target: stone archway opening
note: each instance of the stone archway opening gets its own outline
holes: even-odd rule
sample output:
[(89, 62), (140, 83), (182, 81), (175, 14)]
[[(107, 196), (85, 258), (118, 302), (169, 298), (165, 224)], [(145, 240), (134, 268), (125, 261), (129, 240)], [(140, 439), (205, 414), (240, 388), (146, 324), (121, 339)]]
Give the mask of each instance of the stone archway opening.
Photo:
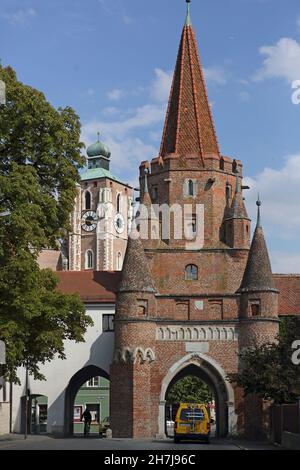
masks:
[(211, 391), (214, 398), (215, 408), (215, 435), (218, 437), (225, 437), (229, 434), (235, 434), (237, 418), (234, 405), (234, 392), (229, 382), (227, 381), (225, 373), (219, 364), (208, 356), (201, 353), (191, 354), (183, 358), (173, 365), (166, 376), (163, 380), (161, 389), (159, 409), (159, 419), (158, 424), (159, 432), (159, 436), (166, 436), (166, 420), (167, 422), (166, 409), (167, 397), (170, 390), (180, 380), (189, 376), (195, 377), (206, 384)]
[(217, 419), (219, 414), (216, 411), (216, 404), (217, 398), (211, 383), (203, 373), (202, 370), (193, 365), (189, 365), (178, 373), (170, 383), (167, 390), (166, 395), (165, 420), (165, 430), (166, 436), (172, 438), (174, 435), (174, 426), (176, 416), (180, 403), (192, 403), (205, 404), (209, 412), (211, 420), (211, 435), (213, 438), (216, 434)]
[(95, 433), (99, 434), (99, 422), (109, 420), (109, 376), (107, 372), (96, 366), (90, 365), (77, 372), (71, 379), (66, 389), (65, 398), (65, 408), (64, 435), (71, 435), (82, 434), (83, 430), (83, 425), (81, 422), (81, 414), (86, 408), (91, 412), (92, 418), (92, 422), (91, 431)]

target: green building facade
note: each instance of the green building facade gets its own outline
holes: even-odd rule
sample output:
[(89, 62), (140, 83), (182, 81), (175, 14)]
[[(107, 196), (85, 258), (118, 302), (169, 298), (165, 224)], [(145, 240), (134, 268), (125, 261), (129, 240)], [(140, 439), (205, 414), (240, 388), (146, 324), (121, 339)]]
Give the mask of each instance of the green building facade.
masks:
[(91, 428), (90, 433), (99, 433), (99, 422), (103, 421), (109, 417), (109, 381), (102, 377), (95, 377), (83, 385), (78, 392), (75, 399), (74, 410), (74, 434), (82, 434), (84, 429), (84, 424), (80, 421), (82, 414), (86, 408), (91, 412), (92, 418)]

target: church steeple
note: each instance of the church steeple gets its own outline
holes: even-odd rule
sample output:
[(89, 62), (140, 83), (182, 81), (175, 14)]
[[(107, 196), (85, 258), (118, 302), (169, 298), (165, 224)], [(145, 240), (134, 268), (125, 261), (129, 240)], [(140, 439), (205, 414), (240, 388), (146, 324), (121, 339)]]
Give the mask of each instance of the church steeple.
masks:
[(170, 154), (174, 154), (180, 157), (191, 156), (198, 157), (204, 167), (205, 164), (205, 158), (212, 155), (220, 157), (220, 153), (206, 88), (204, 76), (199, 56), (196, 39), (191, 23), (190, 6), (190, 0), (187, 0), (187, 15), (182, 34), (168, 107), (160, 152), (160, 156), (165, 157)]

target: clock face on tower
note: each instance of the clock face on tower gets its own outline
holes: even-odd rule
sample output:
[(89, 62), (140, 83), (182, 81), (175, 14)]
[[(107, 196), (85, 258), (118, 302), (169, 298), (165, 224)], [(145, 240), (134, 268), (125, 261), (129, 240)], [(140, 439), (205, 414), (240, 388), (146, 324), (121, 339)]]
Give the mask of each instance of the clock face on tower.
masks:
[(87, 211), (82, 217), (82, 219), (81, 224), (84, 231), (90, 232), (96, 229), (98, 220), (97, 214), (96, 213), (92, 211)]
[(123, 233), (125, 226), (125, 224), (123, 216), (121, 214), (117, 214), (114, 219), (114, 223), (115, 229), (119, 234)]

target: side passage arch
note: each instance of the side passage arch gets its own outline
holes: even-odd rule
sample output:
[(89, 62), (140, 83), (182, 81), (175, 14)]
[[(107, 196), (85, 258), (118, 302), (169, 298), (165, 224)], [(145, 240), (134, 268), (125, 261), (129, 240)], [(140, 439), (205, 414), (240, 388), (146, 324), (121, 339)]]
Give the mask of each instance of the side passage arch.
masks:
[(109, 380), (110, 378), (107, 372), (102, 369), (94, 365), (90, 365), (78, 371), (71, 379), (66, 389), (65, 398), (65, 409), (64, 432), (65, 435), (73, 435), (74, 430), (73, 419), (73, 414), (75, 398), (78, 391), (82, 385), (90, 380), (94, 377), (100, 376), (105, 378)]

